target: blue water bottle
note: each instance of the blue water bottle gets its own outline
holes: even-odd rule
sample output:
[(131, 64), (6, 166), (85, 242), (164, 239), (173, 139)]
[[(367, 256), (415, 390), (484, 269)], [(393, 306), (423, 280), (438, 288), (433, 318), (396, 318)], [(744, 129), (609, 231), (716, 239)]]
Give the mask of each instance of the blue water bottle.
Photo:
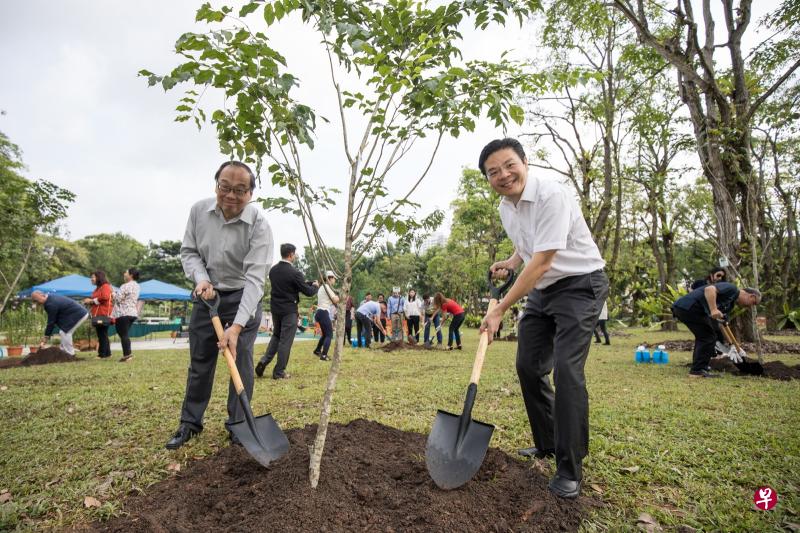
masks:
[(635, 355), (635, 359), (636, 363), (640, 363), (643, 362), (643, 353), (644, 347), (640, 345), (639, 347), (638, 345)]
[(669, 356), (667, 351), (665, 350), (665, 346), (663, 345), (659, 345), (659, 347), (661, 355), (660, 360), (660, 364), (667, 364), (669, 360)]
[(358, 344), (358, 343), (356, 339), (352, 339), (351, 341), (352, 345), (353, 348), (357, 348)]
[(661, 362), (661, 350), (657, 348), (657, 349), (653, 351), (652, 358), (652, 362), (656, 364), (660, 364)]

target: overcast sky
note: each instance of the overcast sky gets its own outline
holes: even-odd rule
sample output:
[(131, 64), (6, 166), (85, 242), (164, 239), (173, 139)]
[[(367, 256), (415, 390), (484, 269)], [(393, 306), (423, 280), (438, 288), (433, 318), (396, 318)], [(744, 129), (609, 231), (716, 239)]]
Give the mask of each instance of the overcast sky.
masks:
[[(175, 40), (185, 31), (203, 31), (193, 18), (200, 1), (85, 1), (1, 0), (0, 5), (0, 60), (5, 78), (0, 87), (0, 129), (22, 148), (29, 178), (45, 178), (78, 194), (65, 224), (72, 239), (99, 232), (124, 232), (143, 242), (182, 238), (190, 204), (213, 193), (213, 173), (223, 160), (211, 126), (199, 132), (193, 124), (173, 122), (175, 105), (182, 92), (148, 88), (145, 79), (136, 76), (142, 67), (161, 74), (179, 63), (173, 49)], [(427, 179), (415, 195), (424, 215), (436, 207), (447, 208), (454, 197), (463, 165), (475, 167), (480, 147), (503, 132), (486, 123), (475, 133), (446, 141)], [(301, 93), (325, 116), (336, 118), (330, 85), (318, 38), (294, 22), (284, 25), (272, 39), (274, 46), (288, 57), (290, 69), (301, 77)], [(329, 184), (342, 183), (346, 170), (338, 124), (320, 129), (315, 151), (305, 159), (305, 171), (312, 181)], [(513, 25), (488, 35), (472, 36), (465, 46), (465, 58), (477, 51), (485, 58), (497, 57), (504, 48), (525, 47), (530, 40)], [(307, 242), (298, 219), (272, 213), (268, 216), (277, 242), (293, 242), (301, 247)], [(335, 208), (322, 217), (327, 239), (336, 246), (343, 246), (344, 208)], [(393, 186), (399, 192), (430, 153), (424, 146), (394, 177)], [(270, 194), (268, 180), (256, 195)]]
[[(174, 107), (183, 92), (150, 88), (136, 73), (143, 68), (162, 74), (179, 63), (173, 49), (175, 40), (186, 31), (204, 31), (193, 19), (200, 1), (110, 0), (0, 0), (0, 64), (4, 70), (0, 89), (0, 129), (22, 148), (29, 178), (45, 178), (78, 194), (65, 225), (72, 240), (94, 233), (122, 231), (143, 242), (182, 238), (189, 207), (196, 200), (213, 195), (213, 172), (226, 157), (220, 155), (212, 127), (199, 132), (192, 124), (174, 122)], [(319, 38), (298, 22), (290, 21), (271, 34), (273, 45), (287, 57), (290, 69), (301, 78), (300, 94), (323, 115), (335, 120), (337, 114)], [(483, 121), (476, 132), (445, 141), (430, 174), (413, 198), (422, 204), (421, 216), (436, 208), (447, 209), (454, 196), (463, 166), (476, 167), (479, 151), (486, 142), (504, 133)], [(346, 170), (339, 124), (335, 122), (318, 130), (317, 149), (304, 160), (304, 173), (311, 182), (332, 185), (344, 183)], [(464, 58), (496, 59), (503, 50), (514, 50), (512, 57), (521, 58), (531, 54), (533, 38), (530, 24), (521, 30), (513, 23), (486, 33), (465, 32)], [(273, 213), (268, 216), (277, 242), (292, 242), (301, 247), (307, 242), (298, 219)], [(320, 216), (325, 237), (334, 246), (343, 246), (344, 208), (338, 207)], [(398, 193), (427, 161), (429, 147), (424, 146), (394, 174), (392, 186)], [(777, 1), (755, 1), (753, 26), (763, 13), (777, 5)], [(270, 195), (268, 179), (256, 195)], [(507, 133), (515, 136), (520, 131), (513, 125)]]

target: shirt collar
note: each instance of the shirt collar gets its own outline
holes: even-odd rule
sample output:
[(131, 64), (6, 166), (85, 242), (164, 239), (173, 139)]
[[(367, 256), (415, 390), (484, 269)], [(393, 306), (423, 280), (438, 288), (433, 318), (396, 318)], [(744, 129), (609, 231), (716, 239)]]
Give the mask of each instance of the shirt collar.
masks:
[(249, 225), (254, 225), (257, 215), (257, 209), (251, 204), (247, 204), (239, 216), (229, 220), (225, 220), (222, 212), (217, 203), (216, 198), (211, 198), (207, 210), (209, 212), (213, 212), (222, 219), (226, 223), (232, 223), (240, 220)]
[[(537, 196), (539, 182), (535, 177), (529, 174), (527, 178), (526, 184), (519, 201), (533, 202)], [(501, 199), (501, 204), (504, 204), (512, 209), (516, 210), (519, 206), (515, 206), (512, 200), (506, 196)]]

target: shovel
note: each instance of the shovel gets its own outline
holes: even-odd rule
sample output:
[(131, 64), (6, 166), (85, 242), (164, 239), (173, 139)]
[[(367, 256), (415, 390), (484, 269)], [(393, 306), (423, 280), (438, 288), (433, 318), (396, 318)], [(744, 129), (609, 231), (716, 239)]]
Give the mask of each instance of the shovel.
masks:
[[(229, 429), (249, 454), (265, 467), (282, 456), (288, 451), (289, 445), (288, 439), (270, 414), (254, 417), (247, 395), (233, 356), (227, 346), (224, 350), (224, 355), (240, 404), (245, 415), (245, 419), (229, 425)], [(223, 339), (224, 331), (218, 313), (220, 298), (217, 292), (213, 301), (200, 298), (209, 309), (212, 323), (218, 339)]]
[[(737, 363), (733, 363), (742, 374), (751, 375), (764, 375), (764, 368), (758, 361), (748, 361), (744, 360)], [(744, 354), (744, 352), (734, 335), (727, 321), (720, 321), (720, 327), (723, 333), (723, 334), (730, 344), (736, 347), (740, 354)]]
[[(488, 333), (485, 331), (481, 335), (461, 416), (438, 409), (426, 447), (426, 465), (430, 475), (438, 487), (445, 490), (457, 488), (470, 480), (479, 469), (488, 449), (494, 426), (470, 419), (477, 392), (477, 387), (489, 341)], [(509, 279), (499, 289), (493, 285), (490, 272), (488, 278), (491, 295), (488, 309), (490, 313), (497, 304), (500, 297), (513, 282), (515, 277), (514, 271), (510, 271)]]

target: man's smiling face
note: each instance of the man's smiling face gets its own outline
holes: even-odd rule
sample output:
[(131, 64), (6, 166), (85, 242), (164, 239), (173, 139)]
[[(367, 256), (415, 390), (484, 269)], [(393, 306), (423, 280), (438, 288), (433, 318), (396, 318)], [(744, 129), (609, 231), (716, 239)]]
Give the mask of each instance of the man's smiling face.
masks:
[(491, 154), (486, 160), (484, 166), (489, 183), (498, 194), (508, 197), (516, 204), (519, 200), (527, 182), (527, 161), (520, 158), (518, 154), (511, 148), (503, 148)]

